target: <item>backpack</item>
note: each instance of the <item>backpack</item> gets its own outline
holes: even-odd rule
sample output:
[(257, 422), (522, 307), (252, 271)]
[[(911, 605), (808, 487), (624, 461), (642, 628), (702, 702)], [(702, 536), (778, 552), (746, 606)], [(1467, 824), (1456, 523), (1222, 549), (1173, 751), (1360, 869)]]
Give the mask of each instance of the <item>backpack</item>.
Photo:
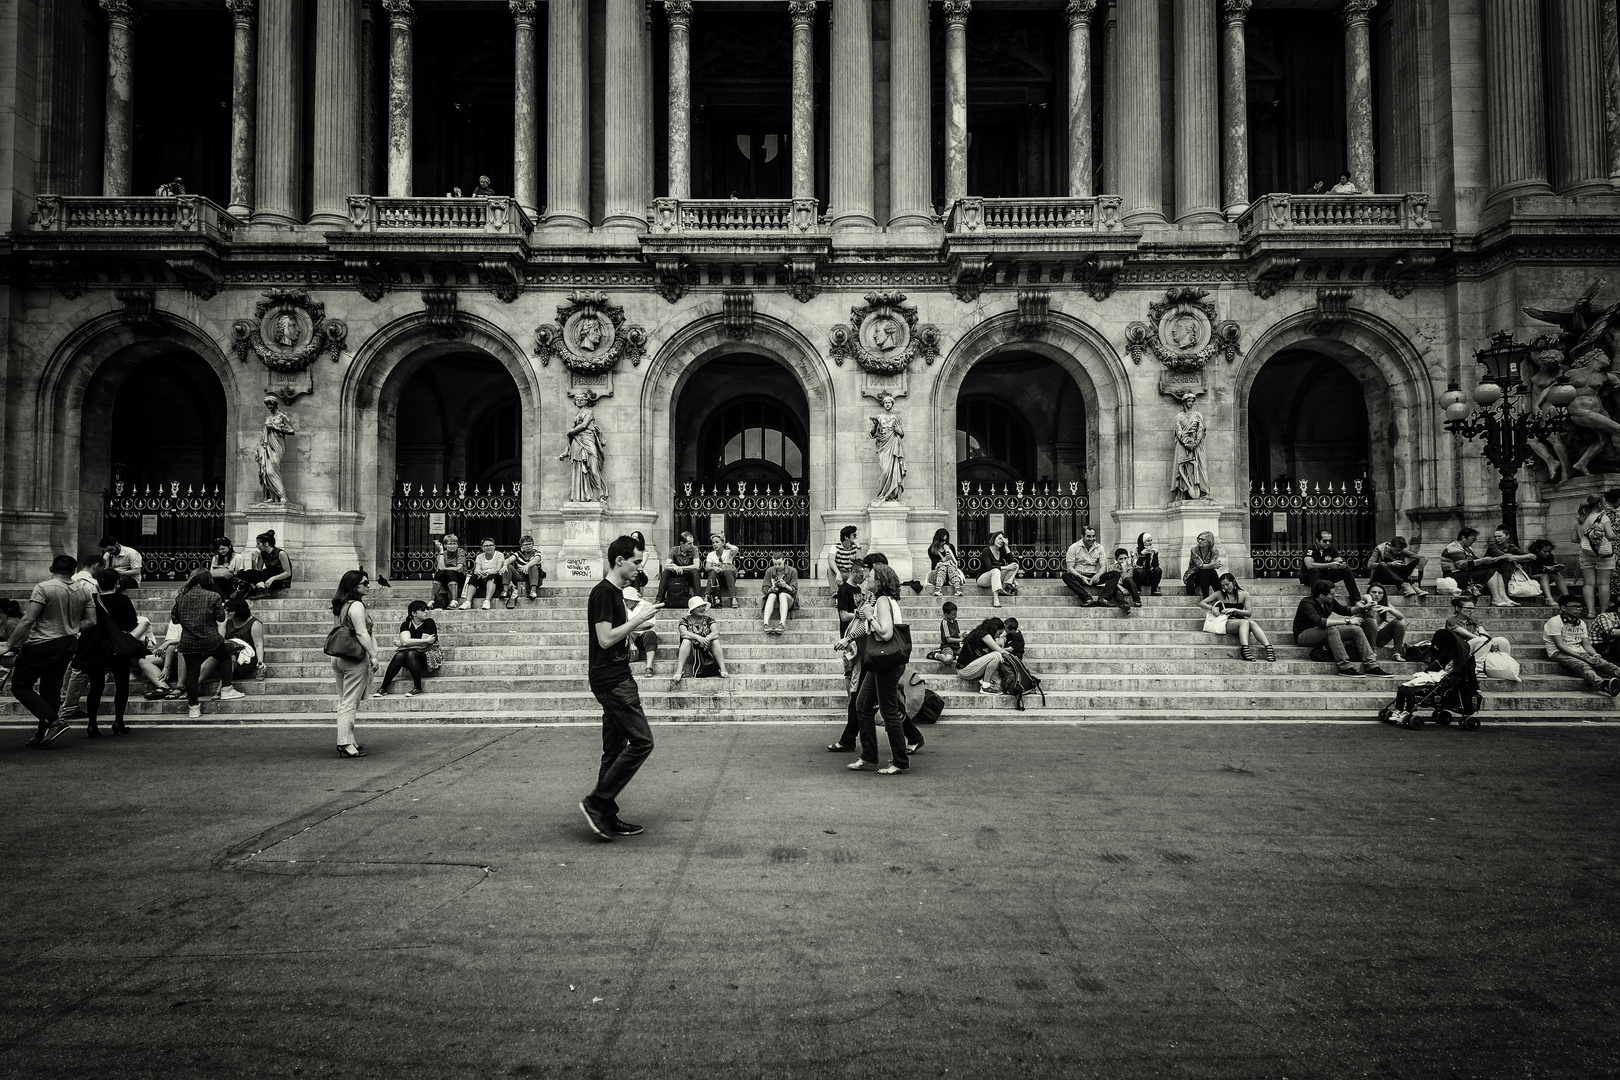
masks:
[(944, 703), (942, 698), (931, 689), (925, 689), (922, 704), (914, 715), (909, 718), (916, 724), (932, 724), (938, 722), (942, 714)]
[(1013, 696), (1020, 711), (1025, 710), (1024, 697), (1032, 693), (1040, 693), (1042, 708), (1046, 706), (1046, 698), (1039, 679), (1032, 674), (1022, 660), (1004, 653), (1001, 664), (1001, 684), (1003, 692)]
[(943, 710), (943, 699), (927, 686), (922, 676), (914, 672), (908, 672), (902, 682), (901, 688), (904, 699), (904, 706), (907, 716), (912, 722), (920, 724), (929, 724), (937, 722)]

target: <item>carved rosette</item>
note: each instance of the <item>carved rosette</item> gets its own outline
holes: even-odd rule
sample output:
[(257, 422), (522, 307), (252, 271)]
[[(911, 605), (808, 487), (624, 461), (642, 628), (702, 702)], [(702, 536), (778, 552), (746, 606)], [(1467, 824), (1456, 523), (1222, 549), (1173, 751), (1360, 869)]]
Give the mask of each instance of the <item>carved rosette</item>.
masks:
[(604, 293), (596, 292), (574, 292), (569, 295), (568, 302), (558, 307), (557, 322), (537, 326), (535, 354), (544, 367), (553, 359), (559, 359), (570, 372), (581, 375), (598, 375), (610, 372), (621, 358), (628, 358), (634, 367), (639, 365), (645, 357), (648, 334), (643, 327), (626, 323), (622, 307), (609, 303)]
[(1141, 363), (1144, 355), (1151, 352), (1171, 371), (1181, 373), (1199, 372), (1217, 354), (1232, 364), (1239, 355), (1240, 326), (1234, 321), (1217, 321), (1216, 307), (1206, 300), (1207, 290), (1192, 288), (1168, 289), (1164, 301), (1149, 305), (1149, 322), (1132, 322), (1126, 329), (1126, 346), (1134, 362)]
[(939, 330), (931, 324), (919, 324), (916, 307), (904, 304), (905, 294), (895, 293), (867, 293), (865, 305), (852, 307), (849, 324), (832, 327), (829, 336), (831, 358), (839, 365), (852, 358), (867, 374), (894, 375), (905, 371), (913, 359), (920, 357), (930, 365), (939, 357)]
[(304, 370), (322, 355), (337, 363), (346, 342), (347, 326), (342, 320), (325, 318), (324, 304), (312, 301), (303, 290), (269, 290), (256, 305), (254, 318), (234, 321), (232, 329), (232, 351), (245, 363), (250, 352), (257, 355), (267, 369), (284, 373), (296, 373)]

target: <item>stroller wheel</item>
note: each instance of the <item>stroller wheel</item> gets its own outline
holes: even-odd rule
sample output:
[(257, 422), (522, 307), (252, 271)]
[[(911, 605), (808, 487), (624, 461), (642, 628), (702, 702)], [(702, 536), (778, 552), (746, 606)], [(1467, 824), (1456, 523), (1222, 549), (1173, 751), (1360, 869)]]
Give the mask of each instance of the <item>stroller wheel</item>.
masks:
[(1420, 729), (1424, 724), (1424, 719), (1417, 711), (1410, 711), (1405, 714), (1404, 721), (1404, 726), (1413, 730)]
[(1377, 715), (1377, 719), (1381, 722), (1388, 723), (1394, 723), (1394, 705), (1390, 704), (1382, 708)]
[(1468, 716), (1461, 719), (1459, 725), (1461, 730), (1473, 731), (1478, 729), (1480, 725), (1480, 721), (1477, 716)]
[(1434, 711), (1432, 715), (1432, 720), (1437, 724), (1443, 726), (1451, 725), (1453, 718), (1451, 713), (1443, 709)]

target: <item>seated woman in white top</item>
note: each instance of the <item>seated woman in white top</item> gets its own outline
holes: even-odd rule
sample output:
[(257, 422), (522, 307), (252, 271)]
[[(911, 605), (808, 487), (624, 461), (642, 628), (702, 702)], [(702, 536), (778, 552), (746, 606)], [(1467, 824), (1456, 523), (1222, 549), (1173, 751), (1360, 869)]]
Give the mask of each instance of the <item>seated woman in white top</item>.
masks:
[(482, 589), (485, 595), (481, 608), (488, 611), (491, 607), (491, 602), (505, 582), (506, 558), (496, 547), (493, 539), (485, 537), (481, 542), (481, 552), (474, 558), (467, 590), (467, 598), (463, 605), (470, 608), (472, 600)]

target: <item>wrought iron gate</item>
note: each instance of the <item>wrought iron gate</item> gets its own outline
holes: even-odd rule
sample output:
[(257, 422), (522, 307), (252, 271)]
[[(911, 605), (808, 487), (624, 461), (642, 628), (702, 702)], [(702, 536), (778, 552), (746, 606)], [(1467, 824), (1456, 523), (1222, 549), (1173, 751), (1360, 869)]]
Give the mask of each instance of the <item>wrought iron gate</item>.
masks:
[(143, 561), (142, 577), (148, 580), (183, 580), (197, 569), (208, 566), (214, 553), (213, 540), (224, 532), (224, 498), (219, 486), (198, 492), (189, 483), (183, 495), (178, 481), (158, 485), (155, 492), (149, 483), (140, 491), (120, 480), (103, 497), (103, 532), (141, 553)]
[(1061, 577), (1067, 548), (1079, 539), (1090, 518), (1088, 491), (1080, 481), (1000, 484), (962, 481), (957, 506), (958, 542), (965, 572), (973, 577), (982, 572), (982, 551), (995, 531), (993, 518), (1002, 518), (999, 530), (1007, 532), (1008, 539), (1029, 577)]
[(1377, 543), (1374, 493), (1370, 483), (1362, 480), (1317, 482), (1302, 480), (1286, 483), (1250, 484), (1250, 551), (1257, 578), (1286, 578), (1298, 576), (1306, 549), (1313, 543), (1318, 532), (1324, 528), (1333, 534), (1333, 545), (1354, 571), (1364, 570), (1371, 548)]
[(674, 500), (674, 533), (689, 529), (697, 539), (700, 551), (707, 549), (709, 536), (719, 530), (740, 549), (738, 560), (740, 577), (758, 577), (779, 554), (804, 577), (810, 574), (812, 555), (809, 549), (809, 499), (804, 485), (797, 480), (787, 484), (764, 484), (745, 482), (710, 487), (690, 480), (683, 483)]
[(440, 486), (403, 482), (392, 498), (392, 523), (389, 577), (405, 580), (431, 579), (436, 567), (437, 548), (435, 542), (447, 533), (457, 534), (465, 551), (476, 552), (483, 537), (491, 537), (499, 548), (508, 552), (515, 549), (522, 535), (520, 482), (485, 489), (462, 482)]

